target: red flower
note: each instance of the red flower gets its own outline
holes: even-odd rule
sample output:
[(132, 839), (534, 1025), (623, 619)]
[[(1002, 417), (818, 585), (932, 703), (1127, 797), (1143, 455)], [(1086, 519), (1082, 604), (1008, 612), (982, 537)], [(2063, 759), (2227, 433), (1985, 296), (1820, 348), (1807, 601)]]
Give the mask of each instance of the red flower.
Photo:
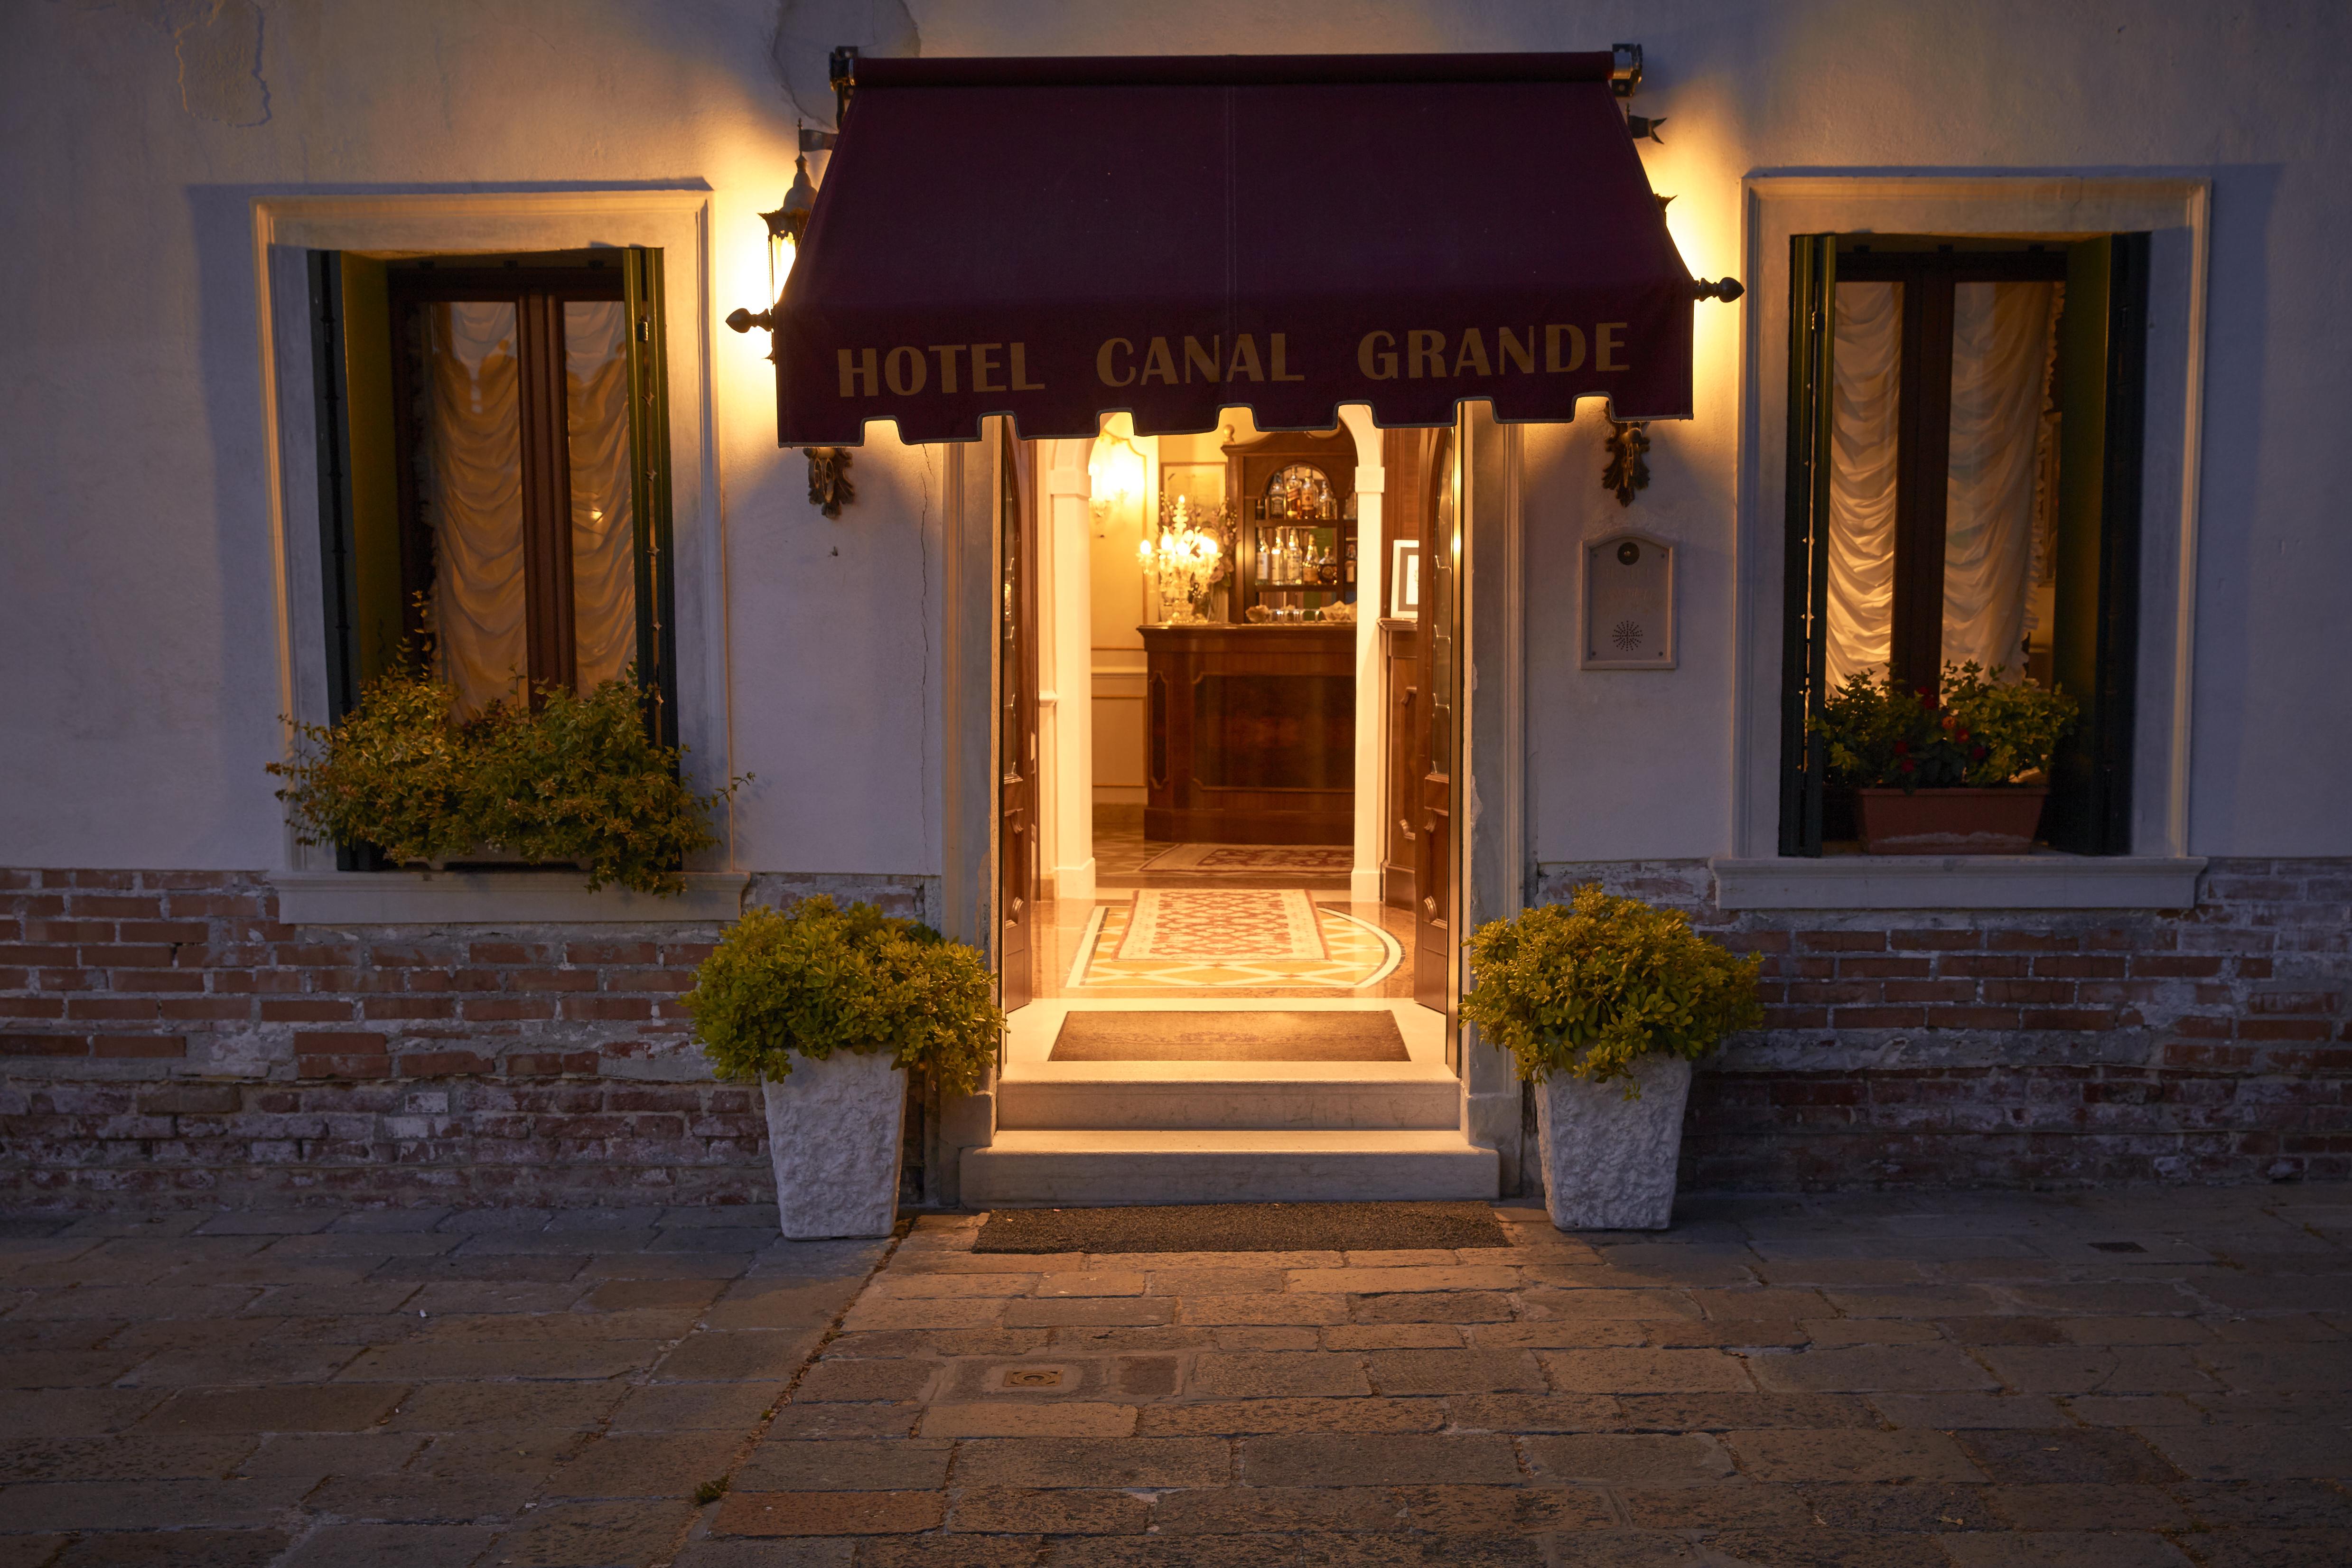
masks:
[(1965, 742), (1969, 739), (1969, 731), (1963, 727), (1954, 729), (1954, 738), (1957, 742)]
[(1906, 758), (1899, 761), (1896, 765), (1899, 771), (1906, 774), (1916, 772), (1916, 763)]
[(1899, 740), (1894, 743), (1894, 752), (1897, 756), (1906, 755), (1909, 750), (1907, 742)]

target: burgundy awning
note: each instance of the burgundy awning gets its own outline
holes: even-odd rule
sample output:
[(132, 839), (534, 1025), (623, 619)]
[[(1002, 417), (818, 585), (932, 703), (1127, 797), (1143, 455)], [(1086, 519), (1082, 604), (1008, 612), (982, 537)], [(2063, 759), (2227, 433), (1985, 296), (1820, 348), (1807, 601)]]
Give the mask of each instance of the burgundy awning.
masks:
[(983, 415), (1011, 414), (1024, 437), (1091, 437), (1102, 411), (1130, 409), (1139, 434), (1205, 431), (1224, 404), (1248, 405), (1260, 428), (1329, 429), (1342, 403), (1368, 403), (1381, 426), (1449, 425), (1458, 400), (1489, 398), (1503, 420), (1567, 420), (1578, 397), (1607, 395), (1620, 419), (1688, 417), (1693, 290), (1612, 92), (1608, 53), (1425, 56), (876, 59), (859, 61), (854, 98), (776, 316), (781, 444), (856, 444), (868, 419), (894, 419), (906, 441), (972, 439)]

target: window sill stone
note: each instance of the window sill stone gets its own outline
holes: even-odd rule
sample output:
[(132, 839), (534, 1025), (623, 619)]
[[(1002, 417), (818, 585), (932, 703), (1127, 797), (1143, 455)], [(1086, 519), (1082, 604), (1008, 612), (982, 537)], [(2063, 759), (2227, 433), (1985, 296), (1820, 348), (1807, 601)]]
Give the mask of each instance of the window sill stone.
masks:
[(719, 922), (738, 918), (750, 879), (744, 872), (687, 872), (683, 894), (674, 899), (643, 894), (611, 886), (591, 893), (580, 872), (509, 871), (343, 873), (288, 871), (271, 874), (282, 923), (341, 926), (383, 924), (412, 925)]
[(1710, 858), (1718, 907), (1726, 910), (2189, 909), (2196, 905), (2198, 879), (2207, 862), (2200, 857), (2084, 857), (2049, 853), (2018, 856), (1841, 856), (1818, 858)]

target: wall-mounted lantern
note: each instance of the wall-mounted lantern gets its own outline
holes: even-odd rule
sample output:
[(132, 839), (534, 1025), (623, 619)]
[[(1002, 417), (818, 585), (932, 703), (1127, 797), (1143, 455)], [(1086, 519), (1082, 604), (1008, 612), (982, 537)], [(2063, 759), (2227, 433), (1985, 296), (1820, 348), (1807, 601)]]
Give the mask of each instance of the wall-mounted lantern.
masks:
[(769, 290), (769, 307), (756, 313), (740, 307), (725, 318), (728, 325), (740, 334), (755, 327), (773, 332), (775, 325), (773, 309), (791, 269), (794, 255), (813, 208), (815, 190), (808, 176), (805, 153), (796, 157), (796, 176), (778, 209), (760, 215), (767, 229)]
[[(776, 324), (775, 312), (814, 207), (815, 189), (808, 175), (806, 151), (831, 145), (833, 138), (825, 133), (813, 133), (803, 128), (794, 179), (779, 208), (760, 215), (766, 229), (770, 305), (757, 313), (740, 307), (726, 318), (727, 326), (742, 334), (756, 327), (773, 333)], [(828, 518), (838, 518), (843, 506), (854, 500), (854, 488), (848, 477), (849, 451), (836, 447), (805, 448), (809, 465), (809, 501)], [(769, 360), (776, 358), (772, 342)]]

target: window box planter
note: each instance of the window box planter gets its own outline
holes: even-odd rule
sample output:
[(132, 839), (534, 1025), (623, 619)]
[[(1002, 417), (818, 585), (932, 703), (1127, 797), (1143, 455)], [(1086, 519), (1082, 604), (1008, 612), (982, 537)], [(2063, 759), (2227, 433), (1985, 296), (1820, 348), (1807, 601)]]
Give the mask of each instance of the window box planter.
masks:
[(820, 1059), (792, 1053), (790, 1073), (782, 1079), (761, 1077), (762, 1091), (782, 1235), (792, 1240), (887, 1237), (895, 1226), (901, 1162), (907, 1074), (891, 1055), (840, 1053)]
[(1897, 788), (1865, 787), (1857, 791), (1859, 825), (1866, 853), (1876, 855), (2015, 855), (2031, 851), (2048, 795), (2044, 786), (2001, 786), (1998, 787), (1922, 788), (1907, 794)]

